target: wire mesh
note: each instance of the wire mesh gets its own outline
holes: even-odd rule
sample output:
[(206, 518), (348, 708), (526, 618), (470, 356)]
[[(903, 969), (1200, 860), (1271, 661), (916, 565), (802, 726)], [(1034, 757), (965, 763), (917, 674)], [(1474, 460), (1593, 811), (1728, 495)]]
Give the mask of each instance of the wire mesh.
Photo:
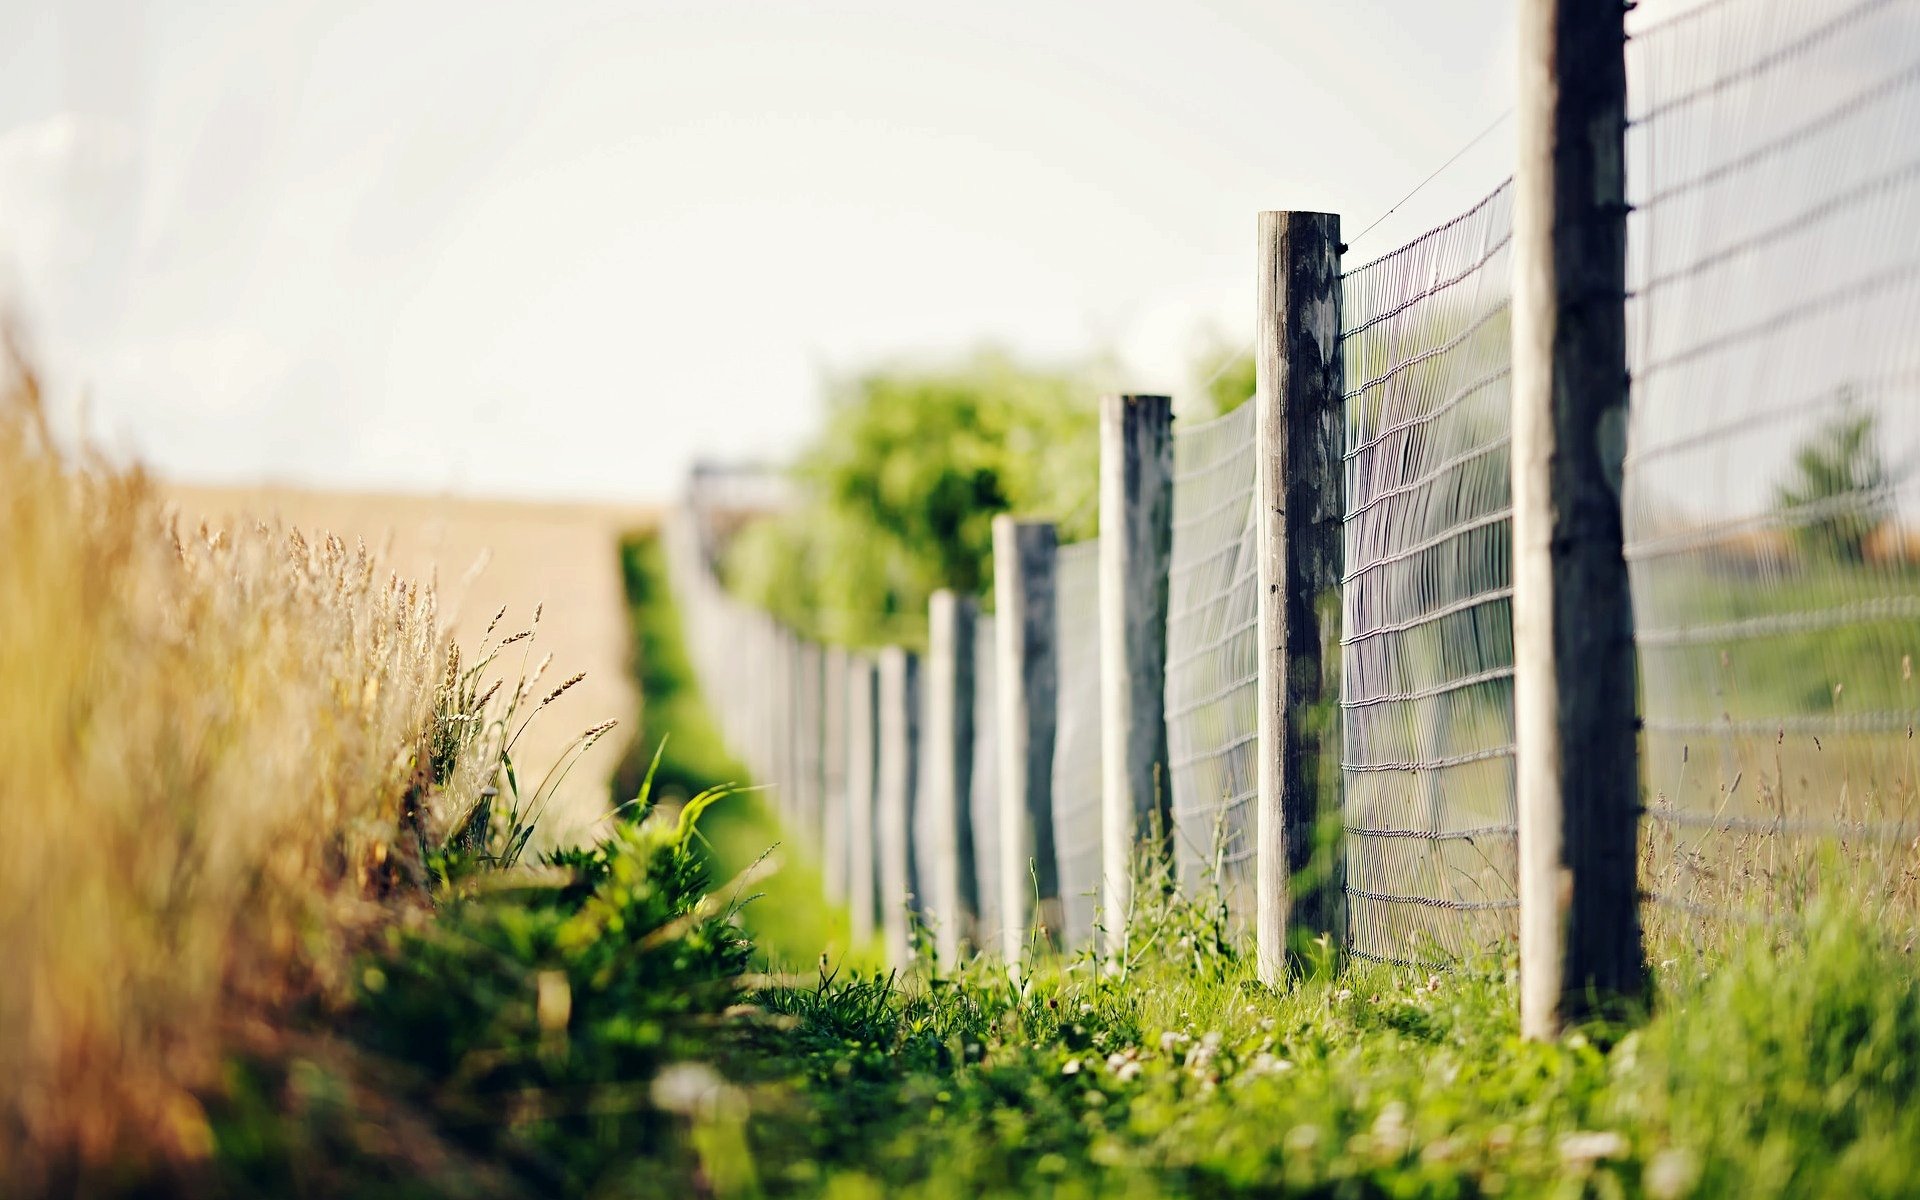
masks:
[(1761, 0), (1691, 7), (1648, 0), (1634, 16), (1629, 52), (1629, 336), (1633, 383), (1625, 489), (1626, 536), (1643, 685), (1649, 794), (1642, 882), (1657, 907), (1648, 917), (1689, 927), (1729, 917), (1791, 918), (1810, 894), (1838, 885), (1858, 900), (1915, 918), (1919, 696), (1912, 660), (1920, 653), (1920, 340), (1912, 336), (1920, 313), (1920, 6), (1883, 0)]
[(1345, 275), (1343, 282), (1346, 449), (1341, 699), (1348, 929), (1351, 950), (1361, 957), (1422, 964), (1446, 961), (1512, 937), (1517, 913), (1510, 561), (1509, 419), (1511, 183), (1467, 212), (1401, 248)]
[(1064, 945), (1073, 949), (1090, 942), (1097, 910), (1102, 866), (1102, 799), (1098, 539), (1059, 547), (1056, 563), (1057, 726), (1052, 772), (1053, 815)]
[(1257, 666), (1257, 617), (1254, 404), (1248, 403), (1209, 422), (1177, 428), (1174, 445), (1173, 530), (1170, 570), (1166, 696), (1170, 782), (1178, 868), (1183, 889), (1194, 895), (1217, 881), (1233, 914), (1244, 922), (1252, 912)]
[(996, 617), (984, 612), (977, 619), (974, 642), (975, 668), (975, 711), (970, 813), (973, 831), (974, 865), (978, 891), (977, 916), (973, 939), (976, 950), (999, 947), (1002, 935), (998, 741), (996, 645)]

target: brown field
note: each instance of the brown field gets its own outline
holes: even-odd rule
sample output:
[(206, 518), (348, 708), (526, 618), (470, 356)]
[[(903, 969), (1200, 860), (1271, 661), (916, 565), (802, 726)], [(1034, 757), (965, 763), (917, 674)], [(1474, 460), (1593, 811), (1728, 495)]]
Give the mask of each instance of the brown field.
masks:
[(515, 756), (524, 787), (536, 783), (578, 732), (600, 721), (617, 717), (624, 727), (595, 745), (569, 775), (550, 812), (542, 841), (562, 840), (602, 815), (608, 802), (607, 786), (638, 712), (629, 665), (630, 641), (618, 555), (621, 534), (653, 525), (658, 511), (640, 506), (532, 502), (454, 497), (321, 492), (271, 487), (239, 488), (165, 485), (188, 519), (250, 517), (366, 541), (390, 568), (410, 578), (439, 580), (442, 606), (463, 648), (471, 648), (497, 609), (509, 606), (503, 629), (523, 629), (538, 604), (545, 606), (528, 664), (554, 656), (541, 682), (550, 687), (583, 670), (587, 677), (533, 723)]

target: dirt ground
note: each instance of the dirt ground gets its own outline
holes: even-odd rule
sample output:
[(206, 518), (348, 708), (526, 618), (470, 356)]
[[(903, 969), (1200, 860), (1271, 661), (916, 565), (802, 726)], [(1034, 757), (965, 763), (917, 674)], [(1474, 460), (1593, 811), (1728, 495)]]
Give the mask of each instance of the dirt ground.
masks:
[[(515, 756), (521, 780), (541, 778), (579, 731), (613, 717), (622, 724), (584, 756), (557, 793), (543, 840), (562, 839), (597, 819), (608, 807), (607, 785), (639, 711), (629, 668), (630, 641), (617, 548), (622, 533), (652, 526), (658, 512), (644, 507), (305, 491), (279, 488), (219, 488), (178, 485), (167, 487), (188, 518), (226, 519), (244, 515), (366, 541), (390, 568), (409, 578), (438, 578), (443, 614), (449, 614), (463, 647), (471, 647), (498, 608), (508, 606), (502, 629), (524, 629), (537, 604), (545, 604), (528, 667), (550, 652), (554, 657), (541, 682), (549, 688), (582, 670), (587, 677), (532, 723)], [(485, 562), (478, 575), (469, 577), (474, 565)]]

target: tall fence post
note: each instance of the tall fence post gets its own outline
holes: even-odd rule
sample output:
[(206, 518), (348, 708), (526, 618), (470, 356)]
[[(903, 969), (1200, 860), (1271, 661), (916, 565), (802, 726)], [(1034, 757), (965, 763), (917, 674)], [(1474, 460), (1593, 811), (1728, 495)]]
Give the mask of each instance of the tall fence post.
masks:
[(864, 655), (850, 656), (848, 664), (847, 796), (848, 800), (847, 856), (849, 906), (851, 911), (851, 938), (857, 945), (872, 939), (876, 909), (874, 845), (876, 742), (876, 681), (873, 661)]
[(823, 649), (817, 643), (796, 635), (795, 681), (793, 708), (789, 718), (794, 732), (795, 749), (793, 759), (798, 803), (806, 847), (817, 864), (823, 853), (823, 806), (822, 733), (824, 688), (823, 683)]
[(911, 959), (910, 913), (917, 904), (911, 841), (914, 820), (918, 731), (918, 658), (896, 645), (881, 650), (878, 663), (878, 786), (874, 819), (879, 866), (881, 922), (889, 964), (901, 968)]
[(1171, 851), (1172, 811), (1167, 779), (1168, 741), (1165, 710), (1168, 606), (1172, 542), (1173, 439), (1171, 398), (1165, 396), (1113, 395), (1102, 397), (1100, 415), (1100, 529), (1099, 556), (1102, 785), (1102, 895), (1108, 955), (1123, 952), (1130, 913), (1133, 857), (1144, 838), (1159, 837), (1154, 854)]
[(769, 733), (770, 777), (781, 816), (784, 836), (792, 847), (803, 848), (802, 824), (792, 751), (794, 742), (793, 705), (795, 686), (795, 640), (791, 630), (776, 621), (772, 625), (771, 645), (773, 666)]
[(1621, 492), (1628, 399), (1625, 323), (1626, 203), (1624, 185), (1625, 74), (1623, 5), (1566, 0), (1526, 0), (1520, 5), (1519, 150), (1515, 183), (1512, 403), (1513, 583), (1522, 1025), (1526, 1037), (1547, 1038), (1606, 997), (1638, 995), (1645, 983), (1636, 899), (1636, 843), (1639, 783), (1632, 615), (1623, 547)]
[(1027, 934), (1036, 929), (1046, 937), (1059, 928), (1058, 874), (1052, 811), (1051, 776), (1056, 726), (1057, 682), (1055, 588), (1057, 532), (1049, 522), (1023, 522), (1005, 514), (993, 518), (997, 661), (1002, 947), (1008, 965), (1018, 966)]
[(825, 891), (830, 902), (845, 902), (848, 894), (848, 741), (850, 724), (848, 718), (850, 662), (848, 652), (840, 647), (829, 647), (824, 650), (821, 714), (822, 794), (822, 865)]
[(939, 962), (950, 969), (956, 963), (978, 905), (970, 802), (973, 762), (975, 601), (941, 589), (929, 601), (929, 646), (925, 671), (924, 788), (920, 799), (927, 817), (915, 840), (920, 847), (925, 904)]
[(1344, 441), (1339, 217), (1325, 213), (1272, 211), (1260, 213), (1257, 356), (1258, 620), (1256, 878), (1257, 967), (1263, 982), (1278, 983), (1285, 975), (1289, 928), (1340, 935), (1340, 876), (1335, 845), (1320, 846), (1322, 823), (1339, 820), (1339, 675), (1340, 591), (1343, 571)]

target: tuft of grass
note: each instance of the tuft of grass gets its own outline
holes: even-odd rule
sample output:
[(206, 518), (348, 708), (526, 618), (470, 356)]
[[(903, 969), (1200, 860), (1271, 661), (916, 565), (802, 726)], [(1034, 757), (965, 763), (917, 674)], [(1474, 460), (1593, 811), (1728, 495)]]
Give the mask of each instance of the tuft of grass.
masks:
[(353, 954), (395, 917), (424, 904), (457, 860), (513, 860), (547, 789), (520, 796), (508, 767), (517, 693), (490, 682), (500, 644), (469, 666), (447, 642), (434, 589), (386, 574), (366, 548), (273, 526), (184, 527), (143, 474), (71, 446), (51, 428), (34, 375), (7, 346), (0, 355), (0, 776), (0, 949), (12, 981), (0, 994), (0, 1190), (86, 1192), (196, 1172), (216, 1150), (205, 1104), (237, 1086), (226, 1069), (237, 1053), (279, 1060), (295, 1010), (326, 1010), (351, 998)]

